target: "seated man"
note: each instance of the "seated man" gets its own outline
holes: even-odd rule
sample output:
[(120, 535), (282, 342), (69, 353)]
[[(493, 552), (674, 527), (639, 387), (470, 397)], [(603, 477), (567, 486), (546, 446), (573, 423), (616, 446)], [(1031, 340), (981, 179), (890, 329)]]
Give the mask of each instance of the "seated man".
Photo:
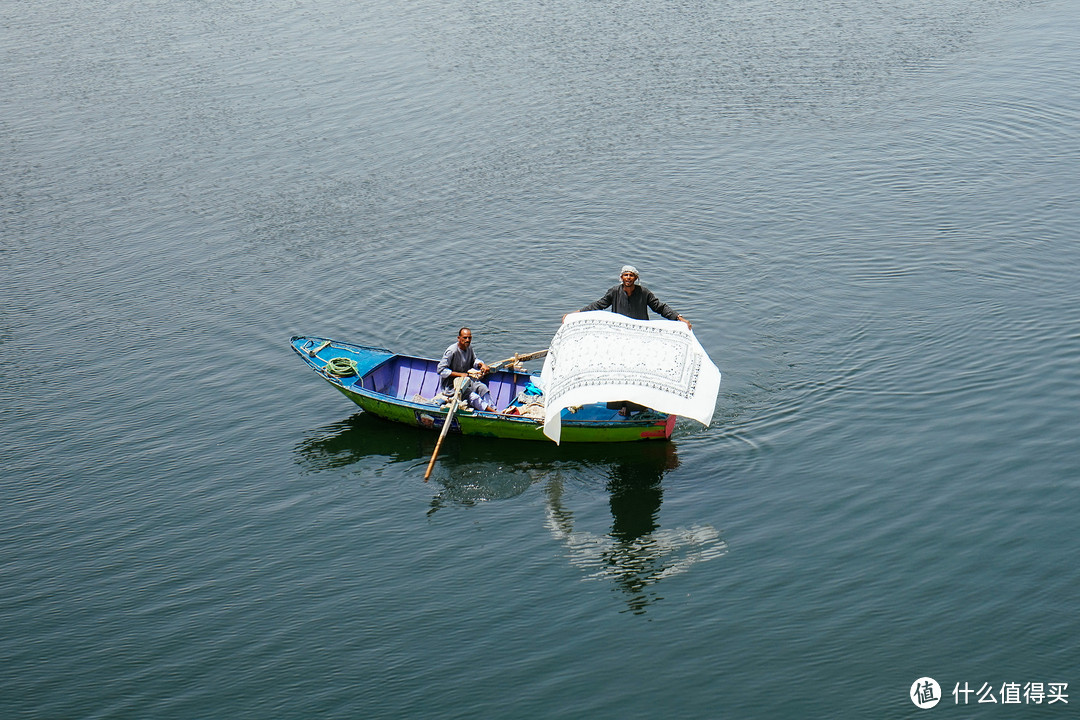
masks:
[(456, 342), (447, 348), (438, 364), (437, 369), (440, 376), (440, 392), (446, 398), (451, 398), (454, 393), (454, 378), (462, 376), (462, 401), (474, 409), (490, 412), (496, 412), (487, 386), (478, 379), (490, 372), (490, 367), (476, 358), (471, 346), (472, 334), (470, 328), (464, 327), (459, 330)]

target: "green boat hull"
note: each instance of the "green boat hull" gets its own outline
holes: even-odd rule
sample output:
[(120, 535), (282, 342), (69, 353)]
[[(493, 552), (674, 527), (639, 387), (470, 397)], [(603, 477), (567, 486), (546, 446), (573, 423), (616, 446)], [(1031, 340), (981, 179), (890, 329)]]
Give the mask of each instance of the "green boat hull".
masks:
[[(561, 442), (620, 442), (670, 439), (675, 417), (668, 415), (652, 421), (613, 423), (593, 422), (577, 423), (564, 417), (561, 434)], [(495, 415), (487, 413), (459, 412), (453, 418), (450, 431), (464, 435), (506, 439), (551, 441), (543, 433), (543, 423), (536, 420)], [(366, 411), (377, 417), (440, 432), (447, 414), (430, 405), (424, 406), (378, 399), (335, 384), (339, 391)]]

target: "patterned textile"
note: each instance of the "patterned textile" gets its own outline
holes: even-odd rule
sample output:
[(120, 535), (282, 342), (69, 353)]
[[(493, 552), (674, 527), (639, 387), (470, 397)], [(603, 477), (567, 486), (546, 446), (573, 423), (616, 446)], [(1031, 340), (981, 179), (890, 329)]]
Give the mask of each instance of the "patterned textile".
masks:
[(544, 433), (558, 444), (561, 433), (561, 411), (568, 407), (603, 402), (628, 401), (662, 412), (688, 417), (708, 425), (714, 413), (721, 375), (691, 331), (680, 321), (659, 320), (641, 321), (603, 310), (570, 314), (552, 340), (541, 375), (546, 403)]

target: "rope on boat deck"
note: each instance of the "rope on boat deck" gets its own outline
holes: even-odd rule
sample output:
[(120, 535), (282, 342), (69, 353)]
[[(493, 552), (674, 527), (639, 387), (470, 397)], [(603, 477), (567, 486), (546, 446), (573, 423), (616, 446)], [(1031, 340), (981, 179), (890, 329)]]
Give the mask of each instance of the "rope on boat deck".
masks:
[(326, 373), (337, 377), (345, 377), (357, 374), (357, 364), (354, 360), (343, 357), (338, 357), (328, 361), (325, 367)]

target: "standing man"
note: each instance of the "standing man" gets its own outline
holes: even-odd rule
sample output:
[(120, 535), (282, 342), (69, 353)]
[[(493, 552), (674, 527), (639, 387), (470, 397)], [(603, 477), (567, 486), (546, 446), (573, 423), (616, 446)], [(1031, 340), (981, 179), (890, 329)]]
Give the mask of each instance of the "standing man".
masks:
[(621, 283), (611, 288), (598, 300), (582, 308), (579, 312), (601, 310), (611, 307), (612, 311), (635, 319), (649, 320), (648, 308), (667, 319), (681, 321), (691, 330), (692, 324), (666, 304), (660, 301), (647, 287), (638, 284), (639, 274), (635, 267), (628, 265), (623, 265), (620, 276)]
[(491, 412), (496, 411), (491, 399), (488, 387), (477, 380), (492, 371), (490, 367), (476, 358), (471, 345), (473, 336), (469, 327), (462, 327), (459, 331), (456, 342), (447, 348), (438, 364), (437, 369), (440, 379), (440, 389), (443, 396), (450, 398), (454, 393), (454, 377), (466, 378), (462, 384), (462, 399), (473, 409)]
[[(662, 302), (646, 287), (638, 284), (639, 274), (634, 266), (624, 264), (620, 273), (620, 284), (612, 287), (598, 300), (582, 308), (579, 312), (602, 310), (610, 307), (612, 311), (634, 319), (649, 320), (648, 308), (666, 319), (684, 322), (688, 329), (692, 329), (691, 323), (666, 304)], [(620, 415), (628, 417), (633, 413), (645, 410), (644, 406), (627, 401), (607, 402), (608, 409), (618, 409)]]

